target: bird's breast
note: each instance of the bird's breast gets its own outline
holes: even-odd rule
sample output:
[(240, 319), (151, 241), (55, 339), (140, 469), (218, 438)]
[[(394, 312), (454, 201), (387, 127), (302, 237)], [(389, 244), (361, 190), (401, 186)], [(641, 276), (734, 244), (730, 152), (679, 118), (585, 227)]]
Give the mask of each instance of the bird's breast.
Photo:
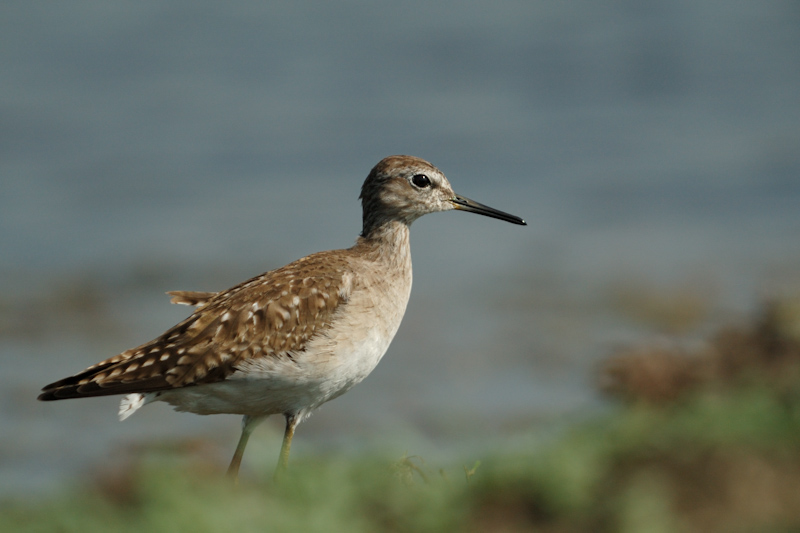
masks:
[(315, 372), (325, 384), (331, 398), (340, 395), (369, 375), (385, 354), (401, 323), (410, 294), (411, 284), (411, 268), (395, 276), (383, 277), (372, 280), (358, 280), (346, 303), (338, 310), (329, 330), (310, 342), (305, 354), (309, 364), (319, 370)]

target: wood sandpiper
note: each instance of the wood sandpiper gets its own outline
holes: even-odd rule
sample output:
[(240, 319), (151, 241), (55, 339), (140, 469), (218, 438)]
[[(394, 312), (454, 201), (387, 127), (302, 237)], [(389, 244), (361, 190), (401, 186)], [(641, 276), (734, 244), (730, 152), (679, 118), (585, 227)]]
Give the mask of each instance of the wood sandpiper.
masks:
[(398, 329), (408, 301), (412, 283), (412, 267), (409, 242), (409, 225), (424, 214), (455, 209), (480, 214), (524, 226), (524, 220), (456, 194), (442, 172), (425, 160), (409, 156), (390, 156), (376, 164), (362, 186), (363, 229), (354, 246), (348, 249), (318, 252), (219, 292), (170, 291), (173, 303), (197, 306), (192, 315), (153, 340), (98, 363), (77, 374), (45, 386), (39, 401), (123, 394), (118, 415), (122, 421), (144, 405), (155, 400), (167, 402), (177, 410), (206, 415), (227, 413), (243, 415), (242, 433), (227, 473), (236, 480), (246, 444), (253, 429), (270, 414), (282, 414), (287, 422), (275, 476), (286, 470), (293, 435), (298, 424), (320, 405), (339, 396), (364, 379), (378, 364)]

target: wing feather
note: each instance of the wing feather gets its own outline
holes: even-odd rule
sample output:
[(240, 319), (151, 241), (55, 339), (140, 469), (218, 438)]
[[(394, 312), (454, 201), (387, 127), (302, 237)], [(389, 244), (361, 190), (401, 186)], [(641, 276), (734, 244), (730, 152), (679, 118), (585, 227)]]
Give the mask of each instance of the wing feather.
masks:
[(311, 338), (329, 327), (338, 308), (347, 300), (350, 293), (353, 277), (348, 268), (347, 250), (313, 254), (279, 269), (257, 276), (221, 293), (206, 293), (187, 291), (171, 291), (172, 302), (198, 306), (192, 315), (150, 342), (107, 359), (75, 375), (45, 386), (39, 400), (48, 400), (157, 391), (221, 381), (237, 371), (237, 366), (245, 360), (263, 357), (277, 357), (303, 351)]

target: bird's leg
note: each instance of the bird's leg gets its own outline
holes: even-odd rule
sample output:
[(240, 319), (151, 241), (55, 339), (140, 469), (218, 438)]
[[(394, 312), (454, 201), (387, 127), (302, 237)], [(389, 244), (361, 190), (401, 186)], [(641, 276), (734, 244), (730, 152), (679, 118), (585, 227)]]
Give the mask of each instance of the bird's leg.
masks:
[(299, 422), (299, 418), (292, 414), (285, 414), (286, 420), (286, 427), (279, 458), (279, 461), (274, 474), (274, 480), (277, 481), (284, 474), (288, 467), (288, 462), (291, 445), (295, 429)]
[(255, 417), (248, 415), (244, 415), (242, 421), (242, 432), (233, 457), (227, 471), (227, 476), (233, 479), (235, 483), (238, 483), (238, 474), (244, 451), (250, 436), (255, 427), (266, 417)]

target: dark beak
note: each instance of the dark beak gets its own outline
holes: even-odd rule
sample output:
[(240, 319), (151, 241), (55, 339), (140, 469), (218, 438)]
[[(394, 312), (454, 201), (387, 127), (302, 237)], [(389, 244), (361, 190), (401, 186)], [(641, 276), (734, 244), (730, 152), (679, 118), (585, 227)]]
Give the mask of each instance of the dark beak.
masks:
[(479, 214), (490, 217), (506, 221), (514, 224), (523, 225), (527, 225), (525, 221), (518, 217), (495, 209), (474, 201), (462, 196), (457, 195), (449, 201), (453, 203), (456, 209)]

